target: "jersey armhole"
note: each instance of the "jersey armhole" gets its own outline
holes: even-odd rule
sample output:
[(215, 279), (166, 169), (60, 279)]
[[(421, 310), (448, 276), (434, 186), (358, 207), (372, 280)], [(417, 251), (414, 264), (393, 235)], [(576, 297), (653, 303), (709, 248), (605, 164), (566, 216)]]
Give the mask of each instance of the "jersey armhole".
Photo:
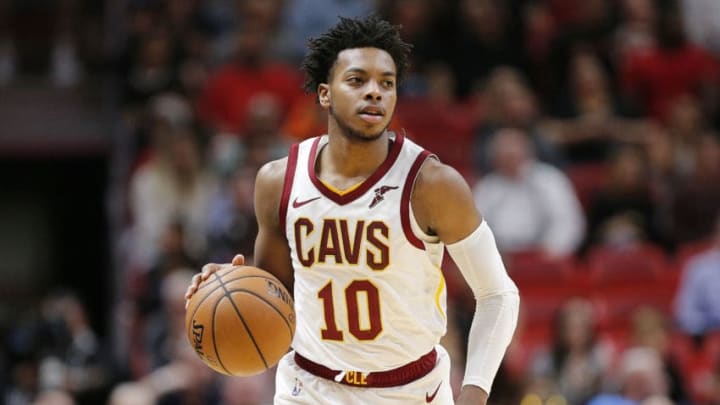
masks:
[(297, 164), (299, 149), (299, 144), (293, 144), (289, 151), (287, 164), (279, 207), (278, 217), (280, 228), (284, 234), (286, 227), (286, 220), (290, 196), (295, 175)]
[(419, 249), (426, 250), (425, 243), (437, 243), (439, 239), (436, 236), (430, 235), (423, 231), (417, 222), (412, 210), (411, 199), (413, 189), (419, 172), (422, 166), (427, 159), (436, 156), (424, 149), (416, 158), (409, 171), (404, 185), (401, 203), (401, 220), (403, 231), (407, 240), (414, 246)]
[(412, 209), (412, 203), (409, 204), (409, 209), (411, 232), (417, 237), (424, 243), (433, 243), (431, 244), (439, 243), (440, 241), (439, 237), (436, 235), (427, 234), (418, 224)]

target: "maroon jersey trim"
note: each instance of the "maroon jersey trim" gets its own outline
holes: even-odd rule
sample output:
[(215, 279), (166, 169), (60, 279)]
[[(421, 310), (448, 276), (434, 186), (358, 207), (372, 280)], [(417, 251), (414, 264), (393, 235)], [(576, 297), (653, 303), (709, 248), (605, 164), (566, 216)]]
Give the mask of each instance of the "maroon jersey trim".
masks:
[(288, 209), (290, 195), (296, 170), (299, 150), (299, 144), (295, 144), (291, 146), (289, 153), (281, 198), (279, 208), (279, 218), (280, 230), (285, 233), (287, 213)]
[(395, 137), (387, 157), (371, 176), (366, 179), (361, 185), (346, 194), (339, 194), (334, 191), (323, 184), (317, 176), (315, 170), (315, 166), (320, 138), (317, 138), (312, 145), (308, 162), (308, 172), (311, 181), (320, 192), (329, 199), (340, 205), (348, 204), (364, 194), (369, 190), (387, 173), (394, 163), (399, 155), (404, 141), (404, 137), (398, 133)]
[(401, 222), (404, 233), (407, 239), (411, 244), (419, 249), (426, 250), (423, 241), (418, 238), (412, 230), (410, 216), (410, 208), (411, 196), (417, 175), (422, 165), (427, 158), (432, 155), (429, 151), (423, 150), (417, 157), (413, 163), (407, 176), (403, 190), (400, 206)]

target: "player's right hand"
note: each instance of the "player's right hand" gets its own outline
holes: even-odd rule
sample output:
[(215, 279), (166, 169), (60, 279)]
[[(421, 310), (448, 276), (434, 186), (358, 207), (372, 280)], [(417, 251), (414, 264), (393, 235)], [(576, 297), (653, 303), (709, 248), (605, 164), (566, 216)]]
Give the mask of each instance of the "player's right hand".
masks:
[(191, 282), (185, 294), (186, 304), (186, 308), (187, 308), (189, 301), (198, 289), (202, 282), (206, 280), (214, 273), (225, 268), (229, 268), (244, 265), (245, 261), (244, 255), (240, 254), (236, 254), (230, 263), (219, 264), (211, 263), (204, 265), (201, 272), (196, 274), (192, 277)]

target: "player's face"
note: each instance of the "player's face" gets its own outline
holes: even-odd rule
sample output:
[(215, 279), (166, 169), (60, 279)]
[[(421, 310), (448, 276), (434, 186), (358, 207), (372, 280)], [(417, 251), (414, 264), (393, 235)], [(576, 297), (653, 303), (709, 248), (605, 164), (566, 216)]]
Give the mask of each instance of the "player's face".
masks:
[(320, 84), (318, 92), (321, 106), (329, 109), (331, 130), (335, 126), (344, 135), (353, 139), (369, 141), (379, 138), (388, 126), (394, 112), (397, 99), (396, 81), (397, 82), (396, 66), (390, 54), (383, 50), (368, 47), (347, 49), (340, 52), (330, 74), (329, 84)]

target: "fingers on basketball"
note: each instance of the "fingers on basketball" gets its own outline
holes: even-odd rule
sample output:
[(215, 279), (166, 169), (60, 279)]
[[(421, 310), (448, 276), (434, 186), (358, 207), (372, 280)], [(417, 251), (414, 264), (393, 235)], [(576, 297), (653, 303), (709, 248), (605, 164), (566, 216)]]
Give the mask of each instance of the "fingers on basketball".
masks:
[(245, 263), (245, 259), (244, 255), (240, 254), (236, 254), (238, 255), (235, 255), (232, 261), (232, 264), (236, 266), (244, 265)]
[(269, 273), (257, 268), (248, 266), (232, 266), (215, 271), (210, 279), (202, 283), (189, 301), (186, 312), (186, 330), (189, 341), (198, 356), (210, 367), (216, 371), (227, 375), (244, 376), (258, 374), (274, 366), (289, 349), (295, 330), (295, 315), (292, 297), (279, 280)]

